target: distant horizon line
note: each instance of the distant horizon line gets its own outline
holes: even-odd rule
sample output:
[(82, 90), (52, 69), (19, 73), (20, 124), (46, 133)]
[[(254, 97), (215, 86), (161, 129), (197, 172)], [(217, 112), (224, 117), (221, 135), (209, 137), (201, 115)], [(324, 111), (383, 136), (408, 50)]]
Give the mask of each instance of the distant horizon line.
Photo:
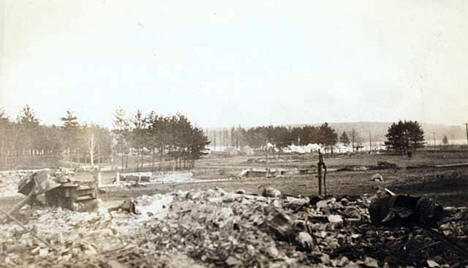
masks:
[[(325, 120), (321, 121), (304, 123), (274, 123), (252, 124), (233, 124), (226, 126), (217, 126), (207, 127), (203, 126), (182, 112), (195, 126), (205, 129), (215, 130), (220, 129), (230, 129), (234, 127), (252, 128), (264, 126), (272, 126), (276, 127), (283, 126), (287, 127), (304, 126), (310, 125), (315, 126), (320, 125), (325, 123), (332, 124), (389, 124), (400, 121), (417, 121), (422, 125), (450, 127), (463, 127), (466, 123), (439, 123), (423, 121), (411, 119), (400, 119), (392, 121), (361, 120), (357, 121), (329, 121)], [(72, 109), (66, 109), (65, 111), (71, 111), (77, 116), (80, 124), (94, 124), (111, 129), (113, 128), (112, 123), (113, 119), (109, 119), (110, 124), (104, 123), (100, 123), (90, 120), (80, 120), (79, 113)], [(37, 114), (37, 111), (30, 105), (26, 104), (23, 108), (27, 106), (31, 107), (36, 117), (38, 118), (41, 125), (50, 126), (60, 126), (60, 118), (63, 116), (58, 116), (57, 123), (51, 123), (46, 120), (41, 119)], [(17, 119), (4, 107), (0, 107), (0, 112), (4, 112), (8, 119), (14, 123)], [(176, 113), (160, 114), (166, 116), (175, 115), (181, 112), (174, 112)], [(133, 113), (129, 113), (126, 115), (133, 115)], [(140, 109), (144, 114), (144, 111)]]
[(279, 124), (275, 124), (269, 123), (271, 124), (248, 125), (242, 125), (242, 124), (227, 126), (207, 127), (204, 129), (214, 129), (212, 130), (221, 129), (229, 129), (233, 127), (253, 128), (257, 127), (266, 126), (280, 127), (281, 126), (290, 127), (301, 126), (305, 126), (309, 125), (314, 126), (320, 125), (325, 123), (332, 124), (391, 124), (400, 121), (416, 121), (422, 125), (438, 126), (449, 127), (457, 127), (457, 126), (461, 127), (465, 124), (445, 123), (423, 122), (423, 121), (407, 119), (399, 119), (394, 121), (323, 121), (312, 123), (293, 123)]

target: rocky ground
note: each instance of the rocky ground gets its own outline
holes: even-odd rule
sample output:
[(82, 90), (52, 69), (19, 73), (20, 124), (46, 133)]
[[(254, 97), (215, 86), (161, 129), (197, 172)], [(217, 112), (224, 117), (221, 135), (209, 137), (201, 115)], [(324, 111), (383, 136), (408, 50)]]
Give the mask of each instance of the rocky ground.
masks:
[(255, 194), (249, 194), (242, 190), (227, 192), (218, 188), (205, 190), (179, 191), (149, 196), (141, 196), (131, 201), (136, 205), (136, 209), (118, 209), (109, 211), (103, 203), (96, 212), (82, 213), (55, 208), (24, 208), (18, 216), (25, 228), (16, 223), (3, 221), (0, 225), (0, 267), (207, 267), (299, 267), (303, 266), (320, 267), (392, 267), (396, 266), (425, 267), (467, 267), (468, 223), (468, 211), (464, 208), (446, 208), (447, 213), (438, 230), (430, 230), (417, 227), (409, 228), (389, 228), (370, 225), (368, 208), (375, 195), (330, 197), (323, 199), (285, 195), (274, 189), (266, 188)]

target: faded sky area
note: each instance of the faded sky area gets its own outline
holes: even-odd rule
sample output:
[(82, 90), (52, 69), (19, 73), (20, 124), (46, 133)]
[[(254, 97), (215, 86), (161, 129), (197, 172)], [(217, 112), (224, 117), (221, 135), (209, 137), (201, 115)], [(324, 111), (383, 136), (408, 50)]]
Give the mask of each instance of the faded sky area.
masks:
[(238, 125), (293, 124), (324, 122), (418, 120), (425, 122), (459, 124), (468, 120), (468, 1), (310, 1), (126, 1), (0, 0), (0, 104), (13, 119), (26, 103), (33, 108), (43, 123), (56, 124), (69, 108), (83, 121), (91, 121), (110, 127), (114, 111), (119, 106), (130, 112), (154, 110), (161, 114), (183, 113), (199, 126), (210, 127)]

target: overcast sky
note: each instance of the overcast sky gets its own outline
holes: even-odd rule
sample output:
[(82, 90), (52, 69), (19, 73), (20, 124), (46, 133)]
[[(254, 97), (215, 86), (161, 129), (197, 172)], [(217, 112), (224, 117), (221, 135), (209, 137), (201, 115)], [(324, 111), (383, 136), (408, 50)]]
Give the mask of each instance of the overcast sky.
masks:
[(111, 126), (114, 111), (119, 106), (132, 113), (139, 108), (146, 112), (153, 109), (162, 114), (183, 113), (198, 125), (204, 127), (241, 125), (288, 124), (323, 122), (418, 120), (425, 122), (459, 124), (468, 121), (468, 1), (406, 1), (355, 1), (218, 1), (144, 1), (0, 0), (0, 57), (0, 104), (13, 119), (24, 104), (29, 104), (44, 124), (56, 124), (69, 108), (82, 120)]

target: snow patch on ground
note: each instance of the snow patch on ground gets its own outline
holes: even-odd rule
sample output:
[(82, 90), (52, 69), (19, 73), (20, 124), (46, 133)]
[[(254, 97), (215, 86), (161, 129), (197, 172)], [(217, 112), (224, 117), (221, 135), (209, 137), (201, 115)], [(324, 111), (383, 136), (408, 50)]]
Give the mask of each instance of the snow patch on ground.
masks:
[(138, 222), (156, 218), (159, 220), (163, 220), (167, 215), (168, 209), (173, 200), (173, 196), (166, 194), (154, 194), (156, 195), (149, 196), (145, 195), (138, 198), (136, 207), (138, 212), (140, 212), (140, 214), (136, 219)]

